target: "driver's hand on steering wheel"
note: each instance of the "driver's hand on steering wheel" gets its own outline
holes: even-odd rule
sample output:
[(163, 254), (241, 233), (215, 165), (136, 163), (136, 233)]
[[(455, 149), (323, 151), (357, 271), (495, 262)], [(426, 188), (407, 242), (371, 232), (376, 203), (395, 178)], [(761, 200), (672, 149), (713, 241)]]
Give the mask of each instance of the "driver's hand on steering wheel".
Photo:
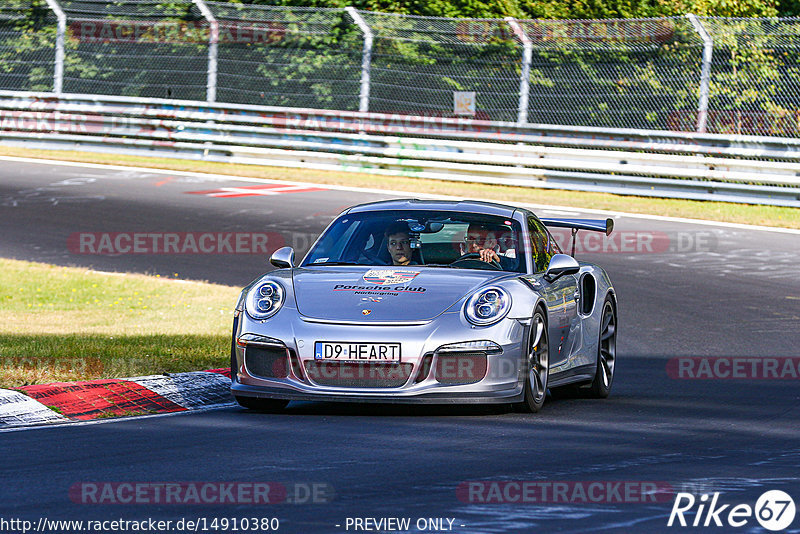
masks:
[(489, 263), (494, 262), (500, 263), (500, 259), (498, 255), (494, 250), (489, 248), (486, 248), (479, 251), (481, 261)]

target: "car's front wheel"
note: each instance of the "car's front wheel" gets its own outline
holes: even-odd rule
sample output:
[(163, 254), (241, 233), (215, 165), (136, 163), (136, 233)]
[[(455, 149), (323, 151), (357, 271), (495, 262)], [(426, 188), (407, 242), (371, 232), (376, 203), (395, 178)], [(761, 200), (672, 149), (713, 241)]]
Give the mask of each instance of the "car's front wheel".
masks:
[(288, 405), (289, 401), (280, 399), (269, 399), (241, 396), (235, 396), (235, 399), (239, 405), (245, 408), (261, 412), (270, 413), (278, 412), (284, 409)]
[(517, 411), (530, 412), (534, 413), (539, 412), (544, 404), (547, 393), (549, 374), (549, 344), (546, 317), (539, 308), (532, 318), (531, 328), (526, 359), (524, 363), (526, 373), (524, 387), (524, 400), (514, 406)]
[(616, 359), (616, 347), (617, 317), (616, 310), (611, 297), (607, 297), (604, 303), (601, 318), (599, 333), (599, 343), (595, 376), (589, 389), (590, 396), (596, 398), (608, 398), (613, 381)]

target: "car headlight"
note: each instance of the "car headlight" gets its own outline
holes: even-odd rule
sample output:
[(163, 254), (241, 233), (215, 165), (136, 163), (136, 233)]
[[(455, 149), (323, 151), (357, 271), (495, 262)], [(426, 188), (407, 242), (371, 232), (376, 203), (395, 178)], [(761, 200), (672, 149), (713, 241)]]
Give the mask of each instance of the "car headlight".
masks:
[(465, 315), (470, 322), (477, 325), (490, 325), (502, 319), (508, 312), (511, 306), (511, 297), (509, 293), (501, 288), (497, 287), (490, 287), (481, 290), (470, 297), (467, 302), (465, 308)]
[(279, 310), (283, 303), (285, 294), (283, 287), (279, 283), (272, 281), (260, 281), (251, 288), (246, 298), (246, 310), (249, 316), (257, 320), (264, 320), (274, 315)]

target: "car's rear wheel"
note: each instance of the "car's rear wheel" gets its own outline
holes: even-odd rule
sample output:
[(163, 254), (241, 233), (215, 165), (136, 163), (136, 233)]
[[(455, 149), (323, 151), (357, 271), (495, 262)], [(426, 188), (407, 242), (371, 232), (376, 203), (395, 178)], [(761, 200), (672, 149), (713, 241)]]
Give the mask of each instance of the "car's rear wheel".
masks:
[(604, 303), (601, 316), (597, 361), (595, 376), (589, 389), (590, 396), (596, 398), (608, 398), (613, 381), (615, 368), (616, 354), (617, 315), (615, 307), (611, 298), (607, 297)]
[(549, 344), (546, 317), (540, 309), (535, 312), (532, 320), (526, 360), (524, 363), (525, 367), (524, 400), (513, 407), (518, 411), (535, 413), (540, 411), (546, 399), (549, 374)]
[(235, 396), (235, 399), (239, 405), (245, 408), (261, 412), (272, 413), (281, 411), (288, 405), (289, 401), (281, 399), (268, 399), (251, 397)]

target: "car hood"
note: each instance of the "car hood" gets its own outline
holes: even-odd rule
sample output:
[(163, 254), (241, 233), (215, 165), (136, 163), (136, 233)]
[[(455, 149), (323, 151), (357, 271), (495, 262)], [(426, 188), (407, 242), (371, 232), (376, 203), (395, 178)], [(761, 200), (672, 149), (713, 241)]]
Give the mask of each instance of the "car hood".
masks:
[(294, 269), (293, 282), (296, 304), (301, 315), (313, 319), (341, 322), (377, 323), (390, 322), (426, 322), (441, 314), (468, 294), (487, 282), (511, 276), (506, 272), (408, 266), (396, 268), (388, 267), (323, 266), (311, 267)]

